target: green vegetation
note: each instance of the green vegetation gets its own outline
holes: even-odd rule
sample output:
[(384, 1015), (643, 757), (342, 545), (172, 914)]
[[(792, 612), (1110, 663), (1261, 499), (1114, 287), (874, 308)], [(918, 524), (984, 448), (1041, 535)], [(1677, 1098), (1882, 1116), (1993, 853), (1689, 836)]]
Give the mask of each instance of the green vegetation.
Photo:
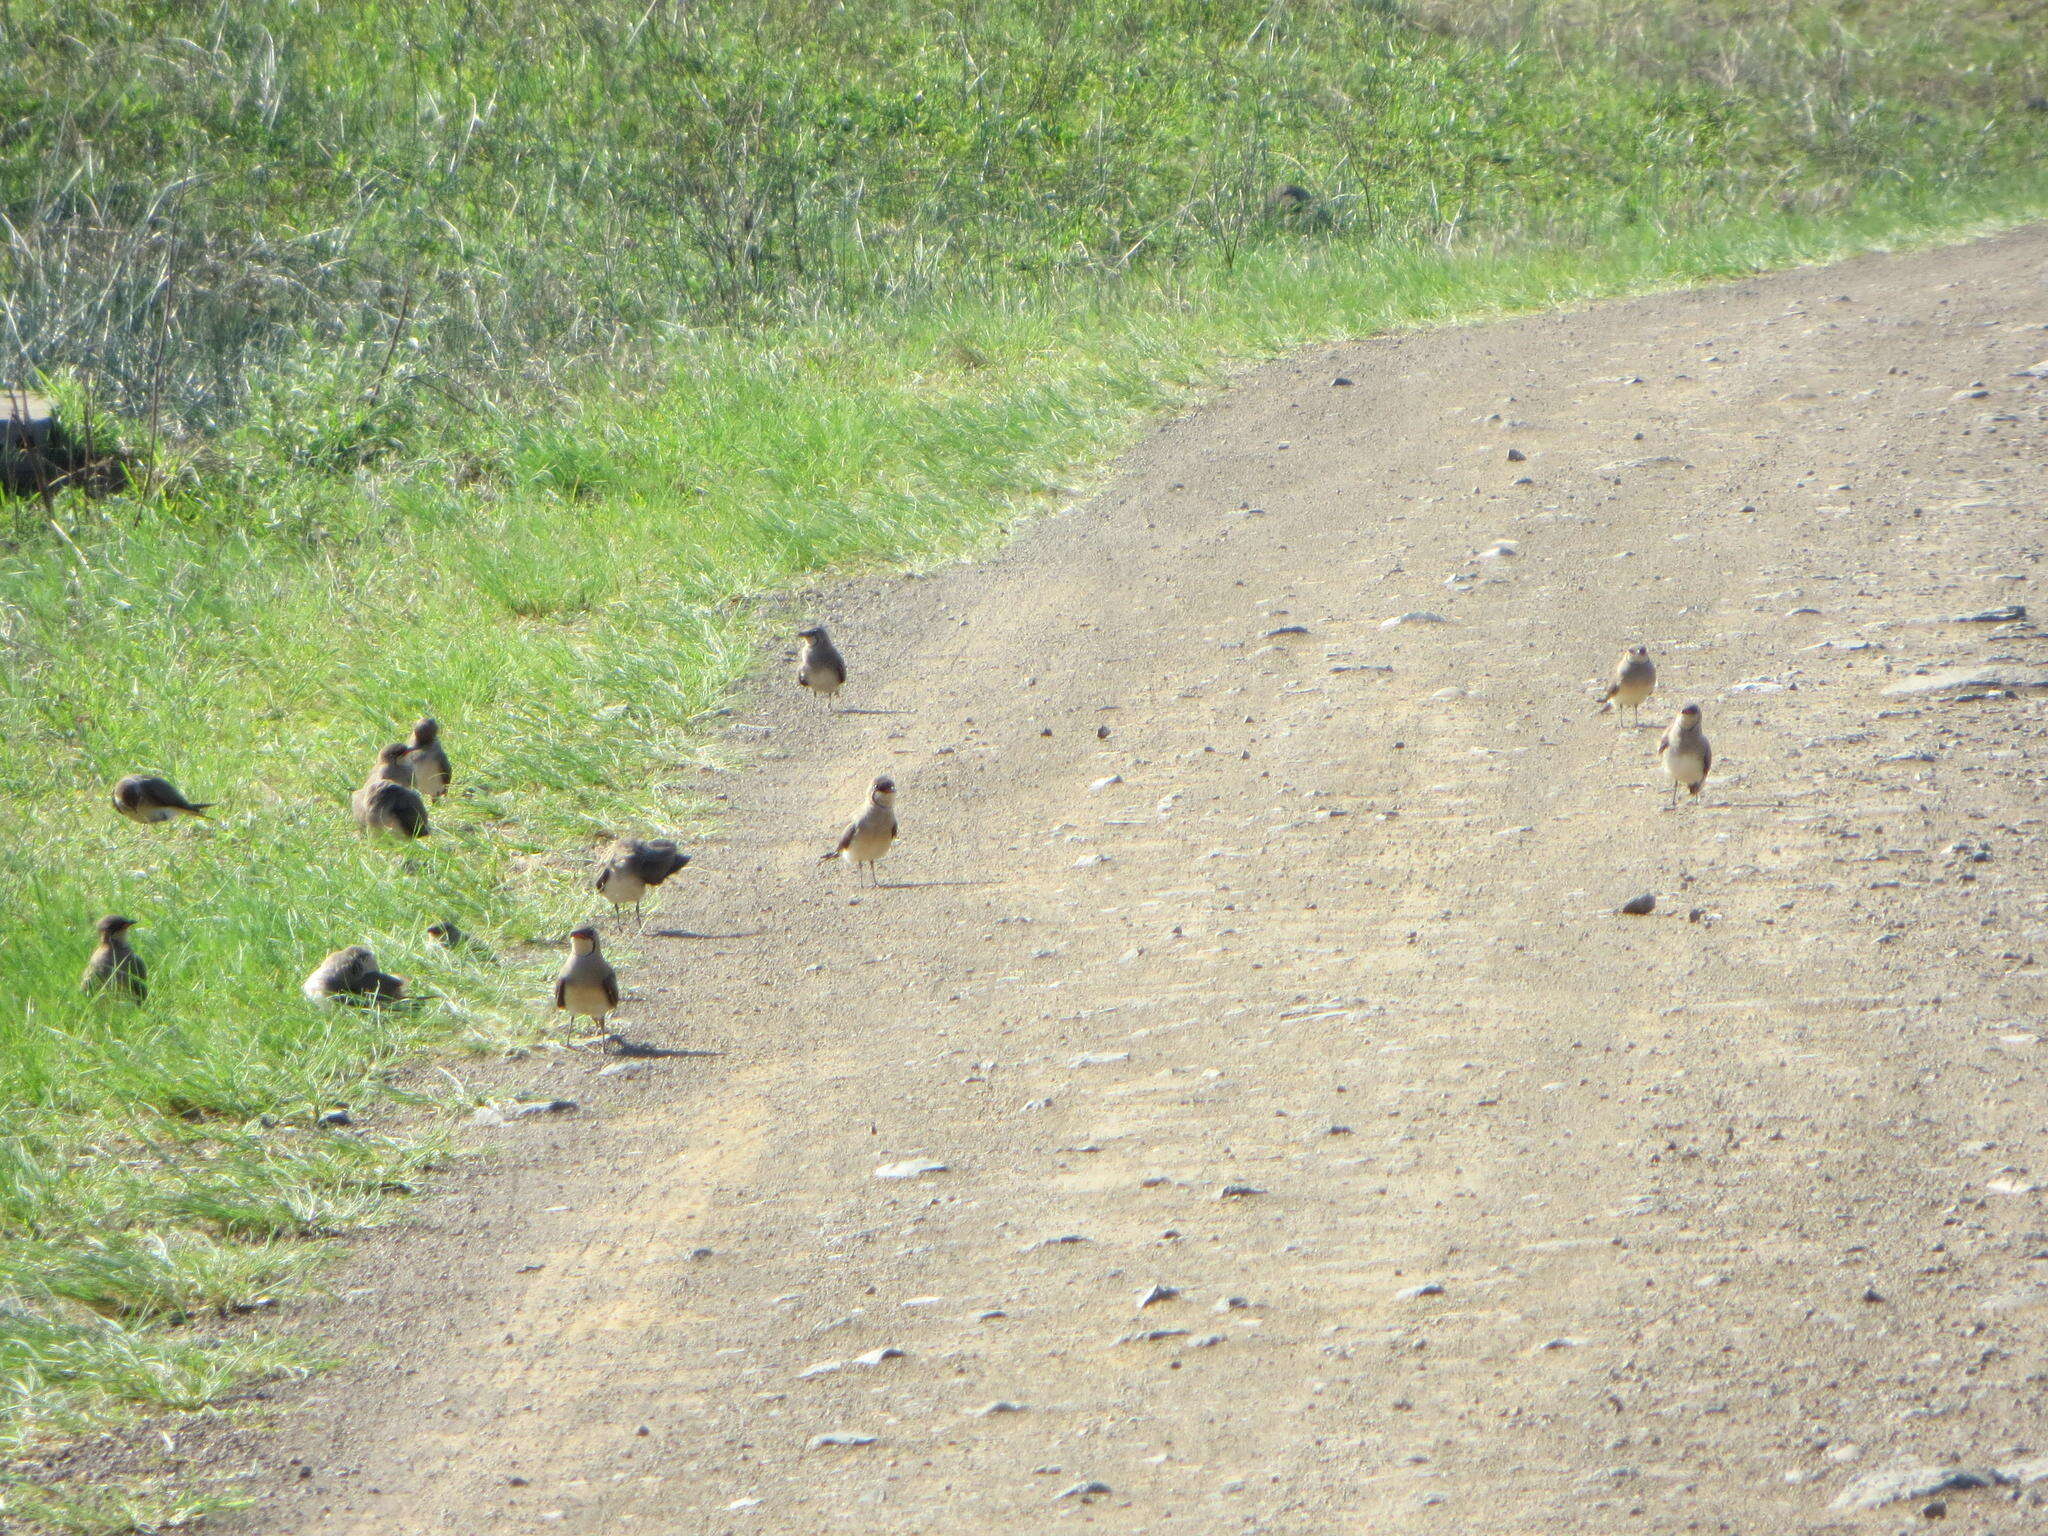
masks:
[[(0, 502), (5, 941), (0, 965), (0, 1448), (26, 1480), (0, 1491), (0, 1518), (108, 1532), (166, 1525), (186, 1505), (145, 1488), (83, 1501), (50, 1484), (43, 1453), (124, 1413), (192, 1409), (308, 1358), (230, 1319), (306, 1283), (325, 1236), (366, 1222), (433, 1157), (430, 1144), (314, 1125), (323, 1110), (396, 1101), (390, 1069), (426, 1045), (492, 1050), (541, 1034), (549, 942), (592, 907), (582, 882), (598, 838), (700, 825), (699, 786), (723, 766), (703, 722), (753, 661), (761, 594), (861, 562), (953, 559), (1066, 496), (1079, 475), (1229, 366), (1311, 341), (1705, 279), (2036, 216), (2048, 201), (2043, 7), (1624, 5), (1048, 0), (918, 3), (435, 0), (394, 10), (267, 0), (12, 4), (0, 12), (0, 206), (10, 223), (0, 268), (13, 370), (150, 462), (127, 495)], [(345, 800), (379, 746), (427, 711), (443, 720), (459, 783), (423, 845), (378, 846), (353, 831)], [(362, 941), (429, 1002), (380, 1012), (317, 1011), (296, 984), (326, 950)], [(143, 1008), (78, 995), (95, 917), (133, 915), (153, 988)], [(106, 808), (115, 778), (156, 771), (219, 808), (212, 821), (137, 828)], [(448, 917), (484, 942), (435, 950), (422, 930)]]

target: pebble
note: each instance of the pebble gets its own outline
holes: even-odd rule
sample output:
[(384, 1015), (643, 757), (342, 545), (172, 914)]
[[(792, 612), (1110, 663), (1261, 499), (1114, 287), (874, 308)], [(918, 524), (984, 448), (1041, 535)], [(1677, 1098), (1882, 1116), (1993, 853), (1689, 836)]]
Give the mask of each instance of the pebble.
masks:
[(1619, 910), (1622, 914), (1639, 916), (1651, 914), (1655, 910), (1657, 898), (1654, 893), (1644, 893), (1631, 898), (1622, 904)]
[(2018, 604), (2011, 604), (1991, 608), (1972, 613), (1951, 615), (1946, 622), (1959, 623), (1984, 623), (1995, 624), (2024, 621), (2028, 615), (2026, 606)]
[(926, 1159), (910, 1159), (880, 1166), (875, 1170), (874, 1178), (886, 1180), (900, 1180), (914, 1178), (929, 1174), (949, 1171), (948, 1165)]
[(1525, 462), (1527, 458), (1526, 453), (1518, 447), (1509, 447), (1506, 452), (1507, 461), (1515, 463)]
[(1289, 636), (1306, 635), (1310, 633), (1308, 627), (1303, 625), (1286, 625), (1267, 631), (1261, 638), (1270, 639)]
[(808, 1443), (809, 1448), (814, 1449), (830, 1447), (856, 1447), (876, 1444), (877, 1436), (851, 1432), (826, 1432), (812, 1437)]
[(1179, 1288), (1162, 1284), (1155, 1284), (1139, 1295), (1137, 1303), (1138, 1310), (1142, 1310), (1159, 1303), (1176, 1299), (1182, 1294)]
[(1153, 1342), (1161, 1341), (1167, 1339), (1186, 1336), (1190, 1331), (1185, 1328), (1157, 1328), (1136, 1331), (1122, 1335), (1115, 1342), (1119, 1344)]
[(969, 1411), (972, 1415), (978, 1417), (986, 1417), (1004, 1414), (1019, 1413), (1027, 1411), (1025, 1404), (1007, 1400), (996, 1400)]
[(1251, 1304), (1248, 1299), (1240, 1296), (1228, 1296), (1215, 1303), (1211, 1310), (1221, 1313), (1248, 1308)]
[(1084, 1500), (1095, 1496), (1111, 1494), (1112, 1490), (1109, 1485), (1097, 1480), (1089, 1480), (1071, 1485), (1055, 1496), (1055, 1501), (1076, 1498)]
[(1397, 1291), (1396, 1300), (1408, 1300), (1444, 1294), (1446, 1288), (1440, 1283), (1431, 1281), (1410, 1286)]
[(1339, 375), (1332, 379), (1332, 387), (1351, 387), (1355, 382), (1348, 376)]
[(2013, 689), (2024, 690), (2048, 688), (2048, 667), (2016, 665), (1988, 665), (1990, 666), (1942, 668), (1927, 674), (1910, 678), (1883, 689), (1884, 694), (1892, 697), (1925, 695), (1955, 690)]
[(1090, 793), (1098, 793), (1107, 788), (1124, 782), (1120, 774), (1112, 774), (1093, 781), (1088, 787)]
[(322, 1127), (347, 1127), (354, 1123), (349, 1111), (337, 1109), (322, 1114), (316, 1119), (315, 1124)]
[(516, 1119), (542, 1114), (567, 1113), (577, 1111), (580, 1107), (577, 1101), (566, 1099), (519, 1103), (505, 1106), (502, 1112), (507, 1119)]
[(1428, 611), (1418, 611), (1407, 612), (1383, 621), (1379, 626), (1382, 630), (1409, 625), (1444, 624), (1449, 622), (1443, 615)]
[(1892, 1503), (1944, 1493), (1992, 1486), (2009, 1480), (2002, 1474), (1992, 1469), (1921, 1467), (1869, 1473), (1848, 1483), (1829, 1506), (1835, 1509), (1876, 1509)]
[(1254, 1197), (1264, 1194), (1264, 1190), (1247, 1184), (1237, 1183), (1224, 1184), (1219, 1190), (1215, 1198), (1220, 1201), (1229, 1199)]
[(1127, 1050), (1119, 1052), (1097, 1052), (1083, 1053), (1072, 1058), (1069, 1063), (1070, 1070), (1088, 1066), (1107, 1065), (1128, 1061), (1131, 1055)]
[(899, 1348), (892, 1346), (883, 1346), (851, 1359), (850, 1364), (874, 1368), (886, 1360), (904, 1357), (904, 1352)]

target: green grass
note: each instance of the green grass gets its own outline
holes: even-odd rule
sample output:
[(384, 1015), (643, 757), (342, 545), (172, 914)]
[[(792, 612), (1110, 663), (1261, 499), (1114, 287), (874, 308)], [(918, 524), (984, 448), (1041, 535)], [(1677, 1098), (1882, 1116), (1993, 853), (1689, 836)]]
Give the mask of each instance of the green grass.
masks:
[[(728, 761), (707, 721), (756, 657), (764, 594), (866, 564), (957, 559), (1067, 498), (1108, 455), (1236, 366), (1314, 341), (1568, 303), (1992, 228), (2048, 208), (2042, 8), (1440, 4), (994, 3), (423, 4), (392, 14), (271, 2), (37, 6), (17, 0), (0, 20), (0, 207), (12, 223), (0, 278), (17, 366), (155, 462), (132, 495), (0, 504), (0, 809), (0, 895), (11, 914), (0, 969), (0, 1449), (18, 1468), (8, 1513), (66, 1530), (148, 1529), (172, 1520), (180, 1494), (67, 1494), (51, 1449), (129, 1413), (191, 1411), (307, 1358), (235, 1321), (313, 1280), (328, 1237), (376, 1219), (442, 1148), (313, 1122), (341, 1102), (369, 1126), (401, 1098), (390, 1071), (423, 1049), (497, 1050), (542, 1034), (549, 944), (590, 909), (588, 856), (608, 833), (699, 831)], [(421, 846), (365, 842), (345, 806), (376, 748), (424, 711), (443, 720), (459, 785)], [(377, 1013), (312, 1009), (296, 987), (323, 952), (365, 942), (426, 1001)], [(97, 916), (137, 917), (150, 1003), (89, 1002), (75, 990)], [(219, 808), (212, 821), (139, 829), (107, 810), (106, 789), (126, 771), (158, 771)], [(446, 917), (483, 941), (450, 953), (423, 940)], [(1289, 214), (1270, 195), (1292, 182), (1314, 200)]]

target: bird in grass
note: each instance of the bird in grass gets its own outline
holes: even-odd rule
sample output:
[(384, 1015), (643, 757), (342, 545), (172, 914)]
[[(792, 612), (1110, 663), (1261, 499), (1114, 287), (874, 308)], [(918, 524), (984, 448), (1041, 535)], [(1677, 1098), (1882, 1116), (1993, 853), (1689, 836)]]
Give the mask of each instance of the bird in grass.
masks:
[(830, 707), (836, 708), (835, 697), (847, 679), (847, 670), (843, 659), (822, 626), (813, 626), (797, 631), (797, 637), (805, 642), (796, 679), (800, 685), (826, 698)]
[(142, 775), (130, 775), (120, 780), (113, 789), (112, 808), (127, 818), (144, 825), (163, 822), (181, 814), (203, 818), (213, 802), (190, 803), (177, 788), (161, 777)]
[(1624, 707), (1631, 710), (1633, 723), (1640, 724), (1640, 707), (1653, 694), (1656, 683), (1656, 668), (1645, 646), (1636, 645), (1624, 650), (1616, 664), (1613, 682), (1601, 700), (1601, 712), (1617, 712)]
[(326, 956), (302, 984), (302, 991), (308, 1000), (318, 1003), (338, 1001), (362, 1005), (396, 1002), (404, 999), (404, 979), (381, 972), (373, 953), (367, 946), (356, 945), (336, 951)]
[(82, 988), (89, 996), (115, 992), (139, 1004), (147, 997), (147, 970), (143, 961), (130, 946), (127, 936), (136, 923), (125, 916), (110, 915), (100, 919), (96, 925), (99, 941), (88, 962), (81, 979)]
[(425, 801), (411, 783), (411, 771), (407, 762), (409, 746), (394, 743), (381, 749), (371, 775), (352, 797), (351, 804), (356, 823), (366, 830), (383, 831), (414, 838), (427, 836), (430, 829)]
[(867, 803), (844, 832), (833, 850), (822, 856), (825, 862), (838, 857), (866, 869), (873, 883), (880, 883), (873, 866), (888, 850), (897, 836), (898, 824), (894, 809), (895, 789), (893, 779), (883, 776), (873, 780)]
[(452, 767), (448, 756), (440, 741), (440, 729), (436, 720), (430, 717), (419, 720), (413, 728), (408, 747), (406, 762), (411, 771), (413, 787), (426, 798), (437, 800), (446, 794), (452, 780)]
[(569, 935), (570, 955), (555, 982), (553, 996), (555, 1009), (569, 1012), (572, 1018), (580, 1016), (592, 1018), (600, 1029), (605, 1028), (608, 1015), (618, 1007), (620, 997), (616, 972), (601, 952), (599, 935), (595, 929), (587, 926), (573, 930)]
[(639, 918), (644, 895), (690, 863), (690, 856), (680, 852), (672, 840), (621, 839), (607, 850), (594, 881), (594, 888), (618, 909), (630, 904)]
[(453, 922), (444, 920), (429, 925), (425, 931), (428, 941), (438, 946), (452, 949), (463, 946), (468, 940), (468, 936)]
[(1703, 729), (1701, 708), (1689, 703), (1681, 709), (1660, 738), (1658, 750), (1662, 769), (1671, 786), (1672, 806), (1676, 805), (1679, 788), (1684, 788), (1694, 796), (1698, 795), (1712, 765), (1712, 750)]

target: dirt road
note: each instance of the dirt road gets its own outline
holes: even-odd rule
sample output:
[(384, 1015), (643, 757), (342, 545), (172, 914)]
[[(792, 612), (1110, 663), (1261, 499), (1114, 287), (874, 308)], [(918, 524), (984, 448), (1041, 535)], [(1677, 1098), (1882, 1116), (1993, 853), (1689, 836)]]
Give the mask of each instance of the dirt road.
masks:
[[(586, 1054), (525, 1063), (526, 1087), (580, 1099), (582, 1113), (478, 1133), (502, 1150), (403, 1234), (368, 1242), (324, 1322), (358, 1359), (284, 1401), (243, 1531), (315, 1533), (982, 1533), (1891, 1531), (1918, 1525), (1930, 1493), (1867, 1512), (1839, 1506), (1889, 1468), (1970, 1467), (2021, 1480), (2048, 1449), (2048, 1185), (2041, 696), (1888, 695), (1924, 667), (2048, 658), (2033, 625), (1939, 621), (2042, 594), (2048, 381), (2014, 376), (2048, 355), (2048, 231), (1522, 321), (1379, 340), (1273, 367), (1148, 440), (1099, 495), (985, 563), (823, 598), (855, 675), (836, 716), (771, 671), (749, 709), (763, 757), (727, 780), (731, 818), (670, 891), (660, 925), (727, 937), (651, 939), (626, 970), (631, 1035), (722, 1052), (602, 1076)], [(1667, 810), (1651, 743), (1593, 708), (1613, 656), (1640, 639), (1660, 664), (1654, 717), (1701, 702), (1717, 760), (1702, 800)], [(898, 779), (903, 837), (874, 892), (818, 858), (878, 772)], [(2048, 1480), (1938, 1495), (1971, 1536), (2048, 1529)]]

